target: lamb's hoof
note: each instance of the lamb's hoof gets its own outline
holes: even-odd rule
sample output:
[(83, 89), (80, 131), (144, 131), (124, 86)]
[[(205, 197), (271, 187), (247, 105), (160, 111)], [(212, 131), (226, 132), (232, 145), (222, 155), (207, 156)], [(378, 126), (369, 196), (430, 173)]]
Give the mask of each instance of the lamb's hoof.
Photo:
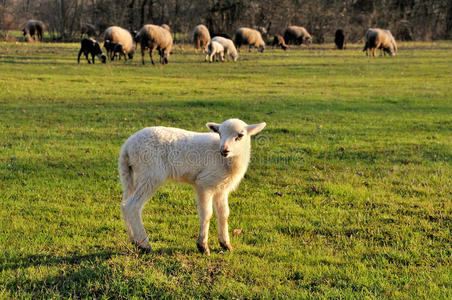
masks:
[(153, 250), (152, 249), (149, 243), (146, 244), (148, 245), (143, 245), (142, 243), (134, 242), (133, 241), (133, 245), (137, 247), (139, 252), (146, 254), (147, 253), (152, 253)]
[(219, 242), (221, 247), (222, 247), (222, 249), (226, 251), (230, 251), (231, 253), (233, 252), (233, 248), (232, 248), (231, 244), (223, 243), (224, 242)]
[(204, 245), (201, 243), (197, 242), (197, 247), (200, 253), (208, 255), (210, 255), (210, 250), (208, 246), (206, 245), (208, 244)]

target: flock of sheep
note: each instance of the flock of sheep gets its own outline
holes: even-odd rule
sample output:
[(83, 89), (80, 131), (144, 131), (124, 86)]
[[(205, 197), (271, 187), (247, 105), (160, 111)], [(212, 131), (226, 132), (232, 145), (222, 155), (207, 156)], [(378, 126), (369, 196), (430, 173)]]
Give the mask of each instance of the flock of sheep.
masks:
[[(104, 31), (104, 46), (108, 56), (104, 55), (98, 42), (91, 38), (82, 39), (78, 59), (79, 63), (82, 52), (86, 56), (87, 62), (91, 63), (88, 55), (91, 55), (93, 64), (97, 56), (104, 64), (107, 59), (113, 60), (117, 57), (125, 60), (133, 58), (137, 43), (140, 44), (143, 64), (145, 64), (144, 56), (148, 48), (151, 62), (155, 64), (153, 55), (155, 50), (158, 51), (160, 63), (167, 65), (173, 44), (173, 39), (168, 25), (165, 24), (161, 26), (155, 25), (145, 25), (138, 31), (131, 32), (118, 26), (111, 26)], [(226, 34), (215, 34), (212, 38), (209, 29), (204, 25), (200, 24), (193, 29), (192, 39), (196, 50), (201, 49), (206, 54), (205, 61), (223, 61), (229, 57), (235, 62), (238, 58), (238, 50), (243, 45), (249, 46), (249, 52), (254, 47), (260, 52), (264, 51), (266, 43), (261, 35), (267, 31), (262, 27), (249, 28), (244, 26), (236, 30), (234, 41)], [(394, 55), (397, 51), (397, 44), (390, 31), (376, 28), (369, 28), (365, 35), (365, 45), (363, 51), (375, 57), (375, 50), (379, 49), (385, 54)], [(288, 26), (281, 35), (276, 34), (271, 45), (280, 47), (285, 51), (289, 44), (299, 45), (304, 44), (308, 46), (312, 43), (312, 37), (304, 27), (298, 26)], [(23, 29), (23, 33), (30, 41), (33, 36), (41, 40), (45, 27), (43, 22), (35, 20), (28, 20)], [(335, 43), (338, 49), (345, 49), (345, 36), (342, 30), (338, 29), (335, 34)], [(82, 33), (89, 35), (95, 33), (91, 27), (83, 27)]]

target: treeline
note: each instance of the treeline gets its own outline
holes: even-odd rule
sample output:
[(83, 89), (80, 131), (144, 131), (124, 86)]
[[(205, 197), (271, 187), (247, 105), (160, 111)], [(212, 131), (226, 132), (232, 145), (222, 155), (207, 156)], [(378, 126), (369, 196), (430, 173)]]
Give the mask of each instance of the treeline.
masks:
[(179, 39), (189, 38), (189, 34), (195, 25), (202, 23), (215, 33), (233, 34), (236, 28), (243, 26), (262, 26), (269, 29), (269, 34), (279, 33), (289, 25), (300, 25), (307, 28), (316, 43), (331, 42), (335, 29), (342, 28), (351, 42), (360, 40), (368, 27), (378, 27), (390, 29), (398, 40), (452, 39), (452, 0), (283, 0), (122, 0), (0, 0), (0, 25), (2, 29), (19, 29), (27, 19), (39, 19), (45, 22), (52, 37), (57, 40), (69, 40), (79, 37), (81, 25), (86, 22), (96, 26), (98, 34), (111, 25), (119, 25), (130, 30), (137, 30), (144, 24), (168, 24), (173, 32), (180, 33)]

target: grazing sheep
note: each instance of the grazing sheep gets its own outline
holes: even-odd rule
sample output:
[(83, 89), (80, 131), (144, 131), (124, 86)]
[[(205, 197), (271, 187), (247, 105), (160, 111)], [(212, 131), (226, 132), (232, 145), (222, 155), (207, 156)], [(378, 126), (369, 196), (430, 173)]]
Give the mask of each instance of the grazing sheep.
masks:
[[(394, 37), (390, 31), (388, 30), (384, 30), (388, 36), (389, 36), (393, 51), (394, 55), (393, 53), (394, 56), (397, 51), (398, 51), (397, 44)], [(386, 56), (386, 52), (384, 52), (385, 54)]]
[(312, 42), (312, 38), (311, 36), (305, 28), (300, 26), (290, 26), (284, 30), (284, 39), (287, 44), (293, 44), (297, 45), (306, 44), (308, 47)]
[(375, 56), (375, 49), (381, 49), (385, 52), (389, 53), (390, 56), (394, 56), (397, 50), (397, 46), (393, 36), (388, 30), (384, 30), (377, 28), (371, 28), (366, 32), (365, 39), (366, 41), (364, 46), (363, 51), (366, 51), (366, 55), (369, 56), (369, 48), (371, 53), (371, 56)]
[(238, 57), (238, 54), (234, 44), (232, 40), (223, 37), (217, 36), (216, 36), (211, 40), (214, 41), (215, 41), (221, 44), (224, 48), (224, 54), (227, 59), (228, 54), (231, 58), (232, 58), (234, 62), (237, 61)]
[(275, 35), (273, 41), (272, 45), (273, 47), (276, 46), (280, 46), (283, 50), (287, 50), (287, 45), (285, 43), (284, 38), (280, 35)]
[(200, 24), (195, 27), (193, 33), (192, 37), (194, 45), (196, 52), (200, 47), (204, 53), (207, 51), (207, 47), (211, 39), (211, 35), (210, 35), (209, 31), (205, 25)]
[(80, 30), (81, 34), (80, 37), (82, 38), (85, 33), (88, 37), (89, 37), (97, 35), (96, 34), (96, 27), (94, 25), (87, 23), (83, 23), (81, 26)]
[[(120, 27), (116, 26), (111, 26), (106, 29), (104, 35), (104, 41), (109, 41), (112, 43), (120, 43), (122, 46), (124, 51), (128, 56), (129, 59), (132, 59), (135, 51), (135, 47), (134, 42), (132, 36), (129, 31)], [(109, 48), (111, 49), (106, 51), (108, 56), (111, 60), (113, 48)], [(105, 48), (105, 42), (104, 45)]]
[(138, 33), (136, 38), (139, 42), (141, 46), (142, 58), (142, 64), (145, 64), (144, 60), (144, 56), (146, 48), (149, 48), (150, 52), (150, 58), (153, 65), (154, 65), (153, 56), (153, 51), (157, 49), (160, 55), (160, 62), (163, 64), (167, 64), (170, 53), (172, 48), (173, 40), (170, 32), (159, 26), (155, 25), (144, 25)]
[(123, 189), (123, 195), (121, 209), (130, 240), (145, 251), (152, 251), (149, 239), (143, 226), (142, 217), (143, 208), (146, 202), (163, 183), (168, 180), (191, 184), (196, 191), (197, 205), (200, 222), (200, 229), (197, 242), (198, 249), (201, 253), (210, 254), (208, 243), (208, 230), (213, 208), (217, 214), (219, 242), (223, 249), (232, 251), (228, 230), (228, 218), (229, 214), (228, 199), (228, 194), (236, 188), (245, 174), (250, 160), (251, 136), (257, 134), (265, 127), (265, 123), (249, 125), (238, 119), (230, 119), (221, 124), (207, 123), (206, 126), (214, 133), (198, 133), (175, 128), (161, 127), (150, 127), (142, 129), (131, 136), (123, 145), (120, 152), (118, 168)]
[(99, 56), (97, 57), (103, 62), (101, 63), (106, 63), (106, 57), (102, 52), (101, 48), (98, 42), (95, 40), (91, 38), (85, 38), (81, 40), (81, 48), (78, 54), (78, 63), (80, 63), (80, 57), (82, 53), (84, 54), (89, 64), (91, 64), (90, 60), (89, 59), (88, 54), (91, 54), (93, 65), (95, 62), (95, 56)]
[(40, 42), (41, 40), (42, 42), (45, 29), (45, 25), (42, 21), (36, 20), (28, 20), (24, 26), (25, 27), (21, 30), (23, 31), (23, 36), (29, 41), (33, 40), (36, 41), (36, 37)]
[(171, 30), (170, 26), (166, 24), (163, 24), (160, 26), (169, 32), (171, 32)]
[(205, 59), (206, 61), (209, 60), (209, 62), (213, 62), (213, 59), (216, 54), (217, 58), (217, 62), (219, 60), (224, 61), (224, 48), (219, 42), (215, 41), (211, 41), (208, 46), (207, 54)]
[(345, 37), (344, 33), (342, 29), (338, 29), (337, 31), (336, 29), (334, 43), (335, 43), (337, 48), (343, 50), (341, 49), (345, 49)]
[(253, 47), (257, 48), (259, 52), (263, 52), (265, 48), (265, 43), (263, 39), (262, 38), (261, 33), (257, 30), (245, 27), (242, 27), (237, 30), (235, 34), (235, 43), (237, 47), (237, 49), (240, 49), (241, 45), (249, 45), (249, 50), (250, 52), (252, 47)]

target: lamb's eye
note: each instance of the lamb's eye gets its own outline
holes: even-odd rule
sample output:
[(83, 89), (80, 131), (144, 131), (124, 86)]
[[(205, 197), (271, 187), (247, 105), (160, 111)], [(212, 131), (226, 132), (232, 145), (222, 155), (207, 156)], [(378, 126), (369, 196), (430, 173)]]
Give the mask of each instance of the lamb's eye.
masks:
[(237, 141), (241, 140), (241, 139), (243, 136), (243, 134), (239, 133), (235, 140)]

